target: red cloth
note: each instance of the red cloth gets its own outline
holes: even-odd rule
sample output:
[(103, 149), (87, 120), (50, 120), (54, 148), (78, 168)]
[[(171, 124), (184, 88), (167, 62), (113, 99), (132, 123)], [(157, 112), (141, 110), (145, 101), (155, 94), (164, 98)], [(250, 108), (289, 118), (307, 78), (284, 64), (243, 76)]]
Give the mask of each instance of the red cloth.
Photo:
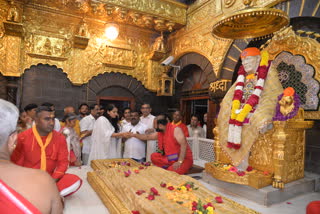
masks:
[(28, 213), (37, 214), (41, 214), (41, 213), (38, 209), (22, 196), (14, 190), (12, 189), (8, 186), (0, 179), (0, 210), (1, 214), (24, 214)]
[(164, 156), (159, 153), (153, 153), (151, 156), (151, 160), (154, 165), (164, 168), (168, 169), (168, 170), (177, 172), (179, 174), (184, 174), (192, 167), (193, 163), (192, 151), (191, 150), (188, 144), (187, 143), (186, 154), (184, 160), (180, 167), (176, 170), (173, 169), (172, 165), (176, 162), (178, 161), (178, 157), (180, 153), (180, 145), (177, 141), (174, 136), (174, 130), (177, 126), (170, 123), (168, 123), (166, 129), (167, 130), (163, 133), (158, 132), (158, 143), (159, 149), (164, 151)]
[[(37, 169), (40, 169), (41, 160), (40, 162), (41, 154), (41, 149), (37, 142), (33, 133), (32, 129), (28, 129), (18, 135), (18, 139), (17, 146), (11, 156), (11, 160), (16, 164), (25, 167)], [(46, 170), (54, 179), (58, 179), (62, 177), (65, 173), (68, 167), (68, 155), (67, 144), (64, 136), (56, 131), (53, 131), (53, 136), (51, 141), (46, 148), (46, 161), (47, 165)], [(44, 143), (46, 139), (46, 135), (45, 137), (41, 137)]]
[(181, 128), (185, 136), (185, 137), (189, 137), (189, 134), (187, 126), (183, 123), (181, 122), (180, 124), (176, 125), (176, 126)]
[(310, 202), (307, 207), (306, 210), (306, 214), (320, 214), (320, 201), (312, 201), (314, 202)]
[(79, 190), (82, 184), (82, 180), (77, 176), (72, 174), (65, 174), (57, 183), (57, 187), (59, 191), (61, 196), (66, 197), (71, 195)]

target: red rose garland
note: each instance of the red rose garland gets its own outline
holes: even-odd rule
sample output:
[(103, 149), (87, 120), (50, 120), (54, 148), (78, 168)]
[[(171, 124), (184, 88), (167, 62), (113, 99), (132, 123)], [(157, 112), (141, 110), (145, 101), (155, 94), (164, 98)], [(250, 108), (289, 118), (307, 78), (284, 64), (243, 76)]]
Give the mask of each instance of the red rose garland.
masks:
[(253, 92), (242, 109), (240, 109), (243, 95), (243, 91), (245, 76), (245, 71), (242, 65), (239, 69), (237, 81), (233, 98), (232, 105), (231, 114), (229, 122), (228, 138), (227, 147), (229, 148), (240, 149), (241, 145), (241, 135), (243, 123), (245, 119), (246, 119), (248, 115), (255, 107), (259, 102), (260, 95), (263, 90), (265, 79), (267, 75), (269, 66), (268, 59), (268, 52), (261, 52), (262, 59), (260, 65), (257, 70), (257, 82)]

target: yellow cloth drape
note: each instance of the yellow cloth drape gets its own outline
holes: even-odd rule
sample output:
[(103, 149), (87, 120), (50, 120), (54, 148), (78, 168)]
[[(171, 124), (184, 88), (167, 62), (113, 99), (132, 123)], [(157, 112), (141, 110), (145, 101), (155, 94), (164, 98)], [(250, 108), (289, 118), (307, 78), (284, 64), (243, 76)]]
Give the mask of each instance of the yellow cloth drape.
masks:
[(40, 169), (44, 171), (46, 171), (46, 152), (45, 150), (47, 146), (48, 146), (52, 139), (52, 132), (50, 132), (46, 139), (45, 143), (43, 145), (43, 142), (37, 130), (35, 125), (33, 125), (32, 130), (33, 132), (37, 142), (41, 149), (41, 164)]

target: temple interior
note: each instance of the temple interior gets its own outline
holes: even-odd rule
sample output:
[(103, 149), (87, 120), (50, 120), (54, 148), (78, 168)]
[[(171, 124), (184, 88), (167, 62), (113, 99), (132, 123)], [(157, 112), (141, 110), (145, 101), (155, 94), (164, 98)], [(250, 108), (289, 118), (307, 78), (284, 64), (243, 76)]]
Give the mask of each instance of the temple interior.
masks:
[[(320, 10), (320, 0), (130, 0), (0, 0), (0, 98), (12, 102), (20, 109), (30, 103), (54, 103), (56, 117), (61, 120), (65, 106), (78, 107), (81, 103), (105, 105), (112, 103), (122, 109), (126, 107), (139, 108), (144, 103), (150, 103), (153, 116), (163, 112), (172, 113), (178, 109), (183, 113), (182, 122), (188, 125), (193, 114), (207, 115), (207, 132), (205, 137), (187, 140), (193, 152), (194, 164), (191, 171), (182, 177), (172, 176), (172, 180), (188, 181), (190, 177), (207, 192), (201, 194), (211, 197), (223, 196), (225, 203), (217, 205), (217, 213), (304, 213), (308, 204), (320, 198)], [(238, 71), (242, 63), (241, 52), (248, 47), (255, 47), (268, 53), (273, 66), (273, 71), (283, 88), (293, 87), (300, 98), (300, 103), (295, 116), (286, 121), (273, 121), (273, 129), (263, 133), (257, 133), (256, 140), (247, 146), (248, 152), (243, 150), (241, 158), (247, 153), (248, 163), (256, 170), (243, 176), (224, 169), (230, 164), (237, 165), (235, 150), (228, 152), (223, 130), (229, 125), (216, 120), (223, 110), (222, 101), (238, 78)], [(83, 186), (77, 193), (65, 199), (64, 213), (131, 213), (133, 203), (144, 209), (140, 202), (123, 203), (118, 201), (130, 201), (130, 197), (115, 187), (117, 183), (103, 179), (113, 175), (111, 169), (95, 168), (91, 166), (70, 167), (68, 172), (78, 175), (83, 181)], [(141, 178), (142, 183), (152, 178), (152, 168), (148, 168), (151, 174)], [(162, 211), (146, 213), (176, 213)], [(274, 84), (266, 82), (265, 87)]]

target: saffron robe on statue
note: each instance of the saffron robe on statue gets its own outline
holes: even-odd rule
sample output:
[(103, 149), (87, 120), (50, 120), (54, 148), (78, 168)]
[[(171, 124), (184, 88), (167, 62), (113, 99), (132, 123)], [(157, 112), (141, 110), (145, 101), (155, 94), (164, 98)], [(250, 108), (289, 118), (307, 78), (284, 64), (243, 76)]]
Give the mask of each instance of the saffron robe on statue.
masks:
[[(68, 167), (69, 162), (68, 157), (69, 155), (65, 138), (63, 135), (55, 131), (52, 131), (52, 138), (48, 145), (45, 148), (45, 167), (41, 170), (47, 171), (51, 175), (53, 179), (59, 179), (57, 186), (60, 192), (60, 195), (65, 196), (69, 195), (77, 191), (80, 187), (82, 183), (81, 179), (75, 175), (69, 174), (65, 174)], [(18, 135), (17, 146), (11, 156), (11, 160), (16, 164), (25, 167), (37, 169), (41, 169), (41, 163), (44, 163), (41, 158), (42, 154), (42, 150), (38, 142), (32, 128), (23, 132)], [(41, 136), (42, 144), (44, 145), (48, 136)]]
[(33, 214), (41, 214), (41, 213), (38, 209), (22, 196), (14, 190), (8, 186), (0, 179), (0, 210), (2, 214), (24, 214), (28, 213)]
[(193, 159), (192, 152), (187, 142), (187, 145), (185, 157), (182, 163), (178, 169), (174, 170), (172, 165), (176, 162), (178, 161), (180, 152), (180, 145), (177, 141), (174, 136), (174, 130), (177, 126), (170, 123), (168, 123), (166, 129), (167, 130), (163, 133), (159, 132), (158, 135), (158, 146), (160, 150), (164, 151), (164, 155), (163, 155), (159, 153), (153, 153), (151, 156), (151, 160), (154, 165), (164, 168), (170, 171), (174, 171), (178, 173), (179, 174), (185, 174), (192, 167), (193, 163)]

